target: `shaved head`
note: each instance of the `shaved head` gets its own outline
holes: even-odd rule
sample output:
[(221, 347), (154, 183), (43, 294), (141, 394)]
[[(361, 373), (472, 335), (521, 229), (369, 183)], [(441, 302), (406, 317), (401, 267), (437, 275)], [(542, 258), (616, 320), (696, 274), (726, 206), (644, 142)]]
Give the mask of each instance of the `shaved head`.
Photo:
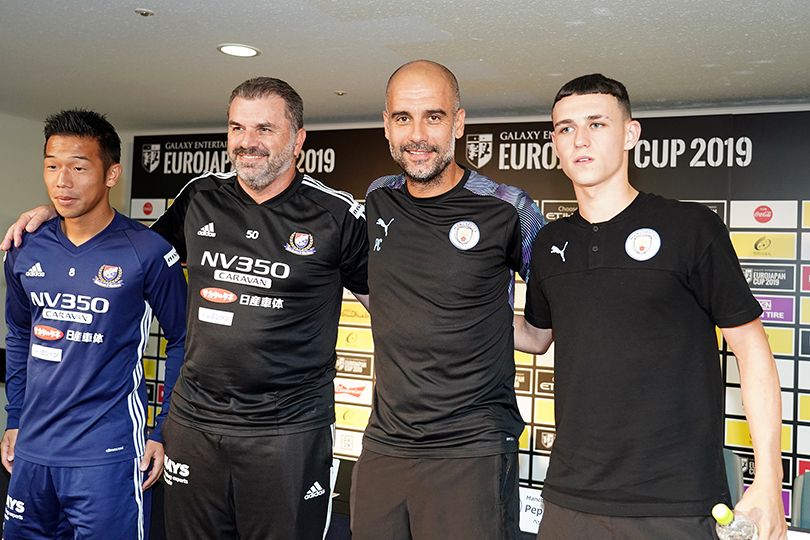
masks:
[(454, 100), (454, 112), (460, 108), (460, 94), (458, 82), (454, 74), (446, 67), (436, 62), (428, 60), (415, 60), (402, 65), (389, 77), (386, 88), (386, 110), (390, 98), (390, 94), (392, 86), (398, 79), (408, 76), (437, 77), (441, 78), (445, 81), (453, 96)]

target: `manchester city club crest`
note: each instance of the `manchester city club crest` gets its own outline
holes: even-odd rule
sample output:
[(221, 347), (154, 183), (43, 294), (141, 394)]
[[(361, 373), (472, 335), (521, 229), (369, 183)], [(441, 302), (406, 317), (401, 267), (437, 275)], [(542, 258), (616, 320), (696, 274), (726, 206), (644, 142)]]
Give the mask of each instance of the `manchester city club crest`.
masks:
[(93, 279), (93, 282), (98, 285), (107, 288), (117, 288), (123, 286), (123, 271), (120, 266), (108, 265), (102, 265)]
[(286, 251), (299, 255), (307, 256), (314, 254), (316, 251), (314, 247), (314, 238), (312, 234), (300, 232), (293, 232), (290, 236), (287, 243), (284, 247)]
[(480, 238), (480, 232), (478, 227), (473, 221), (460, 221), (453, 225), (449, 233), (449, 239), (454, 246), (461, 250), (468, 250), (474, 247), (478, 242)]
[(161, 149), (160, 144), (144, 144), (142, 147), (142, 158), (141, 162), (143, 167), (147, 173), (152, 173), (159, 167)]
[(637, 261), (647, 261), (656, 255), (661, 247), (661, 240), (660, 236), (655, 230), (648, 228), (642, 228), (634, 231), (627, 237), (625, 244), (625, 250), (628, 256)]
[(488, 163), (492, 156), (493, 134), (468, 134), (466, 138), (466, 158), (469, 164), (476, 168), (482, 167)]

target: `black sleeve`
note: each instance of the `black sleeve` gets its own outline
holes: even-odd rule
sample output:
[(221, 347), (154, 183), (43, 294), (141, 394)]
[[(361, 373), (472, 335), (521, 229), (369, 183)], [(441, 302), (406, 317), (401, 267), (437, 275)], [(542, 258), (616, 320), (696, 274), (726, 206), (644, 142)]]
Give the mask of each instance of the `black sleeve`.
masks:
[(185, 263), (187, 258), (187, 250), (184, 233), (184, 223), (187, 210), (194, 196), (198, 191), (199, 184), (201, 183), (202, 177), (197, 177), (184, 186), (173, 202), (159, 218), (152, 224), (150, 228), (159, 234), (176, 249), (182, 263)]
[(742, 271), (725, 225), (714, 213), (709, 212), (708, 225), (712, 234), (712, 240), (702, 253), (689, 273), (688, 281), (698, 302), (712, 318), (716, 325), (722, 328), (733, 327), (748, 323), (761, 315), (762, 308), (752, 294)]
[(342, 283), (344, 287), (357, 294), (369, 294), (367, 268), (369, 246), (365, 214), (357, 215), (350, 211), (344, 214), (341, 238), (341, 253), (340, 268)]

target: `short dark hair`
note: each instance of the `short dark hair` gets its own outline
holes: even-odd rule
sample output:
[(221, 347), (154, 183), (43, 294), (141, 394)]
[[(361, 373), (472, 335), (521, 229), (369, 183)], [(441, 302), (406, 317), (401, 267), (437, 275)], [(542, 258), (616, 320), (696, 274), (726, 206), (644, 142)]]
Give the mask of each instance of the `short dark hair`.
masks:
[(236, 87), (232, 92), (229, 101), (229, 106), (236, 97), (251, 100), (258, 99), (270, 96), (277, 96), (284, 100), (286, 107), (286, 115), (292, 126), (294, 131), (303, 127), (303, 101), (300, 95), (286, 82), (277, 78), (265, 77), (257, 77), (245, 81)]
[(45, 146), (51, 136), (72, 136), (92, 138), (97, 141), (100, 151), (100, 156), (106, 170), (114, 164), (120, 163), (121, 149), (121, 141), (114, 127), (107, 120), (105, 115), (93, 111), (81, 109), (62, 110), (46, 118), (44, 128)]
[(558, 92), (552, 104), (552, 109), (557, 102), (564, 98), (572, 95), (605, 94), (611, 95), (617, 99), (627, 118), (632, 118), (630, 99), (626, 88), (621, 82), (607, 77), (599, 73), (595, 73), (578, 77), (565, 84)]

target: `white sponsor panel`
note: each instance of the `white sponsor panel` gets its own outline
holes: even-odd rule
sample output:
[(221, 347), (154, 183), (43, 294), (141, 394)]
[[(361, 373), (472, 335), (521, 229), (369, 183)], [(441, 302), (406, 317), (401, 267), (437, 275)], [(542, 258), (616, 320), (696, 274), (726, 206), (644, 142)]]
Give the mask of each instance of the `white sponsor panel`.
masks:
[(531, 459), (531, 455), (527, 453), (519, 453), (518, 456), (519, 473), (519, 477), (520, 481), (529, 481), (529, 467)]
[(798, 201), (731, 201), (730, 212), (730, 228), (779, 229), (796, 229), (798, 221)]
[(554, 364), (554, 349), (555, 345), (553, 341), (548, 350), (542, 355), (535, 355), (537, 367), (544, 367), (553, 368)]
[[(745, 412), (742, 400), (742, 395), (741, 388), (737, 387), (726, 387), (726, 415), (744, 416)], [(786, 421), (793, 421), (793, 394), (790, 392), (781, 392), (782, 410), (782, 419)]]
[(62, 350), (58, 348), (48, 347), (36, 344), (32, 344), (31, 351), (31, 356), (43, 360), (53, 362), (61, 362), (62, 358)]
[(198, 319), (201, 321), (224, 326), (232, 326), (234, 313), (226, 311), (211, 309), (209, 308), (199, 307), (198, 312)]
[[(780, 382), (781, 388), (793, 388), (794, 384), (794, 359), (788, 359), (776, 358), (776, 365)], [(729, 356), (727, 363), (727, 371), (726, 382), (736, 384), (740, 384), (740, 376), (735, 356)], [(807, 374), (808, 378), (807, 382), (810, 386), (810, 369)]]
[(797, 452), (800, 454), (810, 454), (810, 426), (803, 426), (799, 425), (801, 426), (797, 426)]
[(520, 505), (520, 527), (521, 531), (528, 533), (536, 534), (539, 528), (539, 525), (542, 519), (544, 508), (541, 494), (541, 490), (529, 488), (521, 486), (519, 489)]
[(810, 260), (810, 233), (802, 233), (801, 238), (801, 256), (802, 260)]
[(339, 455), (348, 456), (356, 458), (359, 457), (362, 447), (363, 432), (359, 432), (341, 429), (336, 429), (335, 434), (334, 453)]
[(530, 396), (517, 396), (517, 404), (523, 420), (526, 423), (531, 423), (533, 418), (532, 409), (533, 398)]
[(355, 379), (340, 377), (335, 377), (334, 381), (335, 393), (335, 399), (340, 402), (363, 405), (372, 405), (372, 400), (373, 388), (372, 381), (368, 380)]
[(164, 213), (166, 207), (166, 203), (165, 199), (132, 198), (131, 205), (130, 217), (134, 219), (140, 219), (155, 220)]
[(550, 460), (550, 456), (546, 455), (534, 455), (532, 458), (532, 482), (543, 482), (546, 476)]
[(810, 390), (810, 362), (806, 361), (799, 361), (799, 379), (797, 387), (799, 389), (806, 390)]

